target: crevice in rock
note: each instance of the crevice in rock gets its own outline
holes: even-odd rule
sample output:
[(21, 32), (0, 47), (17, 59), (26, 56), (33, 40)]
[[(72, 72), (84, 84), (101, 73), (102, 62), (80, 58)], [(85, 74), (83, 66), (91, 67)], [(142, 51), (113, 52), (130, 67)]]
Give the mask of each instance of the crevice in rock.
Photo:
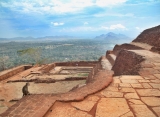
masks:
[(96, 116), (96, 112), (97, 106), (99, 102), (101, 99), (101, 97), (95, 104), (92, 108), (88, 113), (90, 114), (94, 117)]

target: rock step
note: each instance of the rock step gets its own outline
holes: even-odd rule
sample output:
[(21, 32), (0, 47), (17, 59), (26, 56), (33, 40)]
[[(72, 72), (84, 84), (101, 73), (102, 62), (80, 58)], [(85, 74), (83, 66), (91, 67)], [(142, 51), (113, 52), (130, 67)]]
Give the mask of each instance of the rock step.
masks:
[(136, 42), (132, 42), (129, 44), (134, 45), (140, 47), (147, 50), (151, 50), (152, 47), (154, 47), (150, 45), (145, 43)]
[(116, 58), (117, 57), (113, 54), (107, 54), (106, 58), (108, 59), (112, 66), (114, 65)]
[(56, 100), (53, 99), (51, 95), (47, 94), (39, 94), (35, 95), (29, 95), (25, 96), (18, 101), (18, 102), (13, 105), (6, 111), (0, 115), (0, 117), (12, 117), (16, 116), (23, 117), (44, 117), (44, 116), (49, 109), (55, 102)]
[(111, 64), (107, 58), (103, 58), (101, 61), (102, 69), (109, 70), (113, 69), (112, 68), (112, 65)]

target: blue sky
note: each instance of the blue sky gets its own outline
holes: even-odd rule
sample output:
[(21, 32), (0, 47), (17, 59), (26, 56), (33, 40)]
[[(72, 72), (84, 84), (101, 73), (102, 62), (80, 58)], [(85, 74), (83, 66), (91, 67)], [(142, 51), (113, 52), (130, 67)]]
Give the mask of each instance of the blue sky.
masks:
[(65, 35), (81, 37), (94, 37), (98, 35), (105, 34), (109, 32), (120, 33), (125, 34), (129, 36), (134, 38), (144, 30), (144, 29), (160, 25), (160, 0), (0, 0), (0, 37), (8, 37), (6, 38), (15, 37), (20, 37), (18, 36), (25, 37), (30, 36), (34, 37), (53, 36), (58, 36)]

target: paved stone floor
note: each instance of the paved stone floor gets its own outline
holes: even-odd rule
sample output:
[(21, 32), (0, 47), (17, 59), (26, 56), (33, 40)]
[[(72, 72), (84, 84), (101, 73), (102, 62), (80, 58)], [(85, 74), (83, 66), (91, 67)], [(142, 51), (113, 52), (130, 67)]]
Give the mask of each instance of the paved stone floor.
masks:
[[(23, 98), (17, 103), (11, 107), (11, 108), (1, 115), (3, 117), (60, 117), (160, 117), (160, 55), (147, 51), (141, 50), (143, 51), (137, 50), (136, 53), (145, 56), (146, 60), (143, 62), (142, 67), (139, 73), (141, 75), (127, 75), (117, 76), (113, 77), (113, 80), (111, 84), (102, 90), (91, 94), (87, 96), (81, 101), (71, 100), (68, 101), (58, 100), (64, 97), (58, 97), (50, 95), (35, 95), (27, 96)], [(102, 80), (99, 82), (102, 83)], [(86, 93), (85, 91), (84, 89), (84, 93)], [(92, 89), (87, 89), (90, 90)], [(72, 94), (67, 94), (70, 95)]]
[[(153, 75), (150, 80), (148, 76), (147, 78), (142, 76), (132, 76), (126, 75), (118, 77), (114, 77), (112, 83), (106, 88), (99, 92), (89, 96), (82, 101), (78, 102), (57, 102), (52, 106), (48, 112), (47, 111), (46, 117), (159, 117), (160, 115), (160, 76), (158, 77), (157, 77), (153, 74)], [(157, 81), (159, 82), (154, 82)]]

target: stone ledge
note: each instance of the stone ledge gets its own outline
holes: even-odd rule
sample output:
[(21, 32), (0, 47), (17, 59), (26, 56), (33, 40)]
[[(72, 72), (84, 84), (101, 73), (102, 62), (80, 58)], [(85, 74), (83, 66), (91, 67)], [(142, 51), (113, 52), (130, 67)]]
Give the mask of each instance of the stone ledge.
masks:
[(97, 92), (103, 89), (109, 85), (112, 81), (113, 80), (112, 75), (113, 75), (113, 71), (109, 71), (104, 70), (100, 71), (96, 74), (94, 78), (91, 82), (84, 86), (69, 92), (64, 94), (58, 95), (57, 96), (57, 100), (62, 101), (76, 101), (83, 100), (86, 96)]
[(109, 85), (112, 81), (113, 80), (112, 75), (113, 77), (113, 71), (102, 70), (98, 72), (92, 80), (91, 82), (90, 82), (86, 85), (72, 91), (62, 94), (56, 94), (58, 95), (50, 94), (45, 94), (29, 95), (24, 97), (6, 111), (0, 115), (0, 117), (13, 116), (19, 116), (23, 114), (27, 114), (23, 116), (33, 117), (43, 117), (50, 108), (54, 103), (56, 100), (59, 101), (78, 101), (82, 100), (87, 96), (91, 94), (95, 93), (103, 89)]

